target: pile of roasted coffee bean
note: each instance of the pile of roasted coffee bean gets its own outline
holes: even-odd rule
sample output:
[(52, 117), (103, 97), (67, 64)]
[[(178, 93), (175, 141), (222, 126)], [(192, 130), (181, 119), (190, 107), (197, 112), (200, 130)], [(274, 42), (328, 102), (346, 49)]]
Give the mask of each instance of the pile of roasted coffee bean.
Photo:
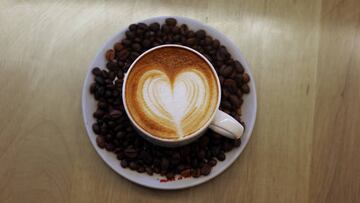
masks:
[(135, 132), (124, 110), (122, 102), (122, 89), (124, 73), (128, 70), (133, 61), (143, 52), (153, 47), (164, 44), (178, 44), (188, 46), (202, 53), (214, 66), (219, 76), (222, 89), (222, 97), (220, 109), (229, 114), (244, 125), (240, 119), (241, 113), (240, 108), (243, 102), (242, 96), (250, 91), (248, 84), (250, 78), (239, 61), (233, 59), (227, 50), (218, 40), (211, 37), (203, 30), (192, 31), (184, 24), (178, 26), (176, 18), (167, 18), (164, 24), (154, 23), (148, 25), (143, 23), (131, 24), (126, 32), (126, 37), (114, 45), (113, 49), (107, 51), (105, 56), (107, 60), (106, 69), (93, 68), (94, 81), (89, 90), (97, 101), (97, 110), (92, 114), (96, 120), (92, 127), (97, 136), (96, 140), (99, 147), (115, 153), (122, 167), (148, 174), (158, 173), (170, 179), (179, 174), (185, 177), (196, 177), (209, 174), (218, 161), (223, 161), (226, 157), (225, 153), (241, 145), (241, 140), (228, 139), (209, 130), (199, 139), (188, 145), (176, 148), (168, 148), (157, 146), (145, 140)]

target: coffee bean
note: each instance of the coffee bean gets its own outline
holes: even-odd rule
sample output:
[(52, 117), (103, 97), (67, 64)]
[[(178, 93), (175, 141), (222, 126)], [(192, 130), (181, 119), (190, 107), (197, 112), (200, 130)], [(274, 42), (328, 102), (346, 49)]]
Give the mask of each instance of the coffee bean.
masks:
[(160, 30), (160, 24), (158, 23), (151, 23), (149, 27), (151, 29), (149, 30), (156, 31)]
[(182, 35), (186, 35), (188, 31), (189, 30), (187, 25), (186, 24), (182, 24), (180, 27), (180, 34)]
[(158, 166), (154, 166), (153, 170), (154, 172), (159, 174), (160, 172), (160, 168)]
[(122, 43), (125, 47), (129, 47), (132, 43), (130, 39), (124, 39), (121, 41)]
[(93, 113), (93, 117), (96, 118), (101, 119), (105, 114), (105, 112), (100, 109), (98, 109)]
[(191, 169), (186, 169), (184, 170), (183, 170), (180, 172), (181, 176), (185, 177), (189, 177), (193, 174), (191, 174)]
[(123, 160), (125, 158), (125, 154), (122, 152), (118, 152), (117, 155), (117, 159), (119, 160)]
[(130, 53), (129, 52), (127, 49), (124, 49), (120, 51), (119, 54), (119, 59), (123, 61), (126, 60)]
[(206, 36), (206, 32), (203, 30), (198, 30), (198, 32), (197, 30), (195, 34), (198, 39), (202, 39)]
[(241, 104), (240, 101), (236, 95), (230, 95), (229, 99), (231, 103), (235, 108), (239, 108)]
[(126, 31), (125, 34), (128, 39), (130, 39), (130, 40), (135, 38), (135, 32), (133, 31)]
[(153, 174), (153, 169), (150, 167), (145, 167), (145, 170), (148, 175), (152, 176)]
[(129, 58), (133, 61), (139, 56), (141, 55), (137, 52), (131, 52)]
[(198, 160), (196, 159), (192, 159), (191, 161), (191, 165), (193, 168), (197, 168), (199, 163), (198, 164)]
[(136, 51), (141, 51), (142, 49), (141, 45), (139, 43), (136, 43), (132, 44), (132, 49)]
[(238, 72), (241, 74), (244, 73), (244, 69), (242, 65), (239, 61), (235, 60), (237, 61), (234, 61), (235, 68), (237, 71)]
[(215, 159), (212, 159), (208, 161), (208, 164), (213, 167), (214, 166), (218, 163), (217, 162)]
[(180, 34), (180, 28), (177, 26), (173, 26), (171, 29), (171, 33), (175, 35), (176, 34)]
[(114, 150), (115, 148), (115, 146), (111, 143), (106, 143), (105, 145), (105, 149), (110, 152)]
[(188, 38), (186, 41), (186, 45), (190, 46), (194, 45), (196, 40), (194, 39), (196, 38)]
[(179, 164), (175, 166), (176, 171), (179, 173), (185, 169), (185, 166), (181, 163), (179, 163)]
[(212, 167), (209, 165), (205, 164), (201, 169), (201, 174), (206, 176), (210, 174)]
[(131, 161), (129, 165), (129, 168), (133, 170), (137, 170), (139, 167), (139, 166), (135, 161)]
[(121, 161), (121, 165), (123, 168), (127, 168), (129, 166), (129, 162), (125, 159), (122, 159)]
[(102, 70), (101, 72), (100, 68), (96, 67), (92, 69), (92, 74), (94, 74), (96, 76), (100, 76), (102, 74)]
[(237, 89), (236, 82), (232, 79), (226, 79), (225, 81), (224, 79), (224, 84), (225, 88), (226, 88), (232, 93), (236, 93)]
[(200, 169), (193, 169), (191, 172), (192, 177), (196, 178), (200, 177), (201, 173)]
[(206, 155), (206, 152), (204, 150), (200, 150), (197, 155), (198, 155), (199, 160), (200, 159), (204, 159)]
[(103, 85), (105, 84), (105, 79), (104, 81), (103, 77), (99, 76), (97, 76), (96, 75), (95, 80), (98, 84)]
[(145, 171), (145, 168), (142, 166), (140, 166), (137, 170), (137, 172), (142, 173), (146, 172)]
[(129, 147), (124, 150), (124, 155), (128, 158), (132, 159), (136, 158), (138, 154), (136, 150), (136, 149), (133, 148), (133, 147)]
[(173, 172), (170, 172), (166, 173), (167, 180), (168, 179), (173, 179), (175, 176)]
[(114, 49), (115, 51), (119, 51), (123, 49), (124, 49), (124, 47), (122, 43), (120, 42), (118, 42), (114, 44)]
[(177, 24), (177, 20), (174, 18), (167, 18), (166, 20), (165, 18), (165, 23), (169, 26), (175, 26)]
[(169, 26), (164, 24), (164, 25), (161, 26), (161, 28), (162, 32), (166, 34), (170, 32), (170, 27)]
[(223, 136), (219, 135), (220, 137), (217, 139), (213, 139), (213, 141), (212, 141), (214, 145), (210, 148), (210, 150), (212, 154), (212, 155), (217, 156), (220, 152), (220, 147), (217, 145), (220, 145), (222, 141), (222, 137)]
[(148, 28), (148, 25), (144, 23), (138, 23), (137, 25), (138, 29), (145, 30), (149, 29)]
[(248, 83), (250, 80), (250, 76), (246, 73), (245, 72), (242, 76), (242, 80), (244, 83)]
[(179, 42), (181, 40), (181, 36), (179, 35), (175, 35), (173, 38), (174, 42)]
[(234, 145), (235, 147), (239, 147), (241, 144), (241, 139), (235, 139), (234, 141)]
[(195, 32), (191, 30), (187, 32), (187, 36), (188, 38), (192, 38), (195, 37)]
[(136, 24), (132, 24), (127, 28), (131, 31), (135, 31), (137, 29), (137, 25)]
[(208, 136), (202, 136), (199, 142), (199, 145), (203, 148), (204, 148), (209, 144), (209, 140)]
[(169, 164), (170, 164), (168, 159), (164, 158), (162, 158), (161, 161), (161, 169), (163, 170), (167, 170), (169, 168)]
[(242, 75), (236, 74), (238, 75), (235, 75), (234, 79), (236, 83), (239, 88), (241, 87), (243, 83), (242, 79)]
[(250, 92), (250, 89), (248, 85), (247, 84), (243, 84), (241, 87), (242, 92), (246, 94)]
[[(145, 32), (145, 33), (144, 37), (148, 39), (154, 38), (155, 36), (155, 32), (153, 31), (149, 31)], [(140, 42), (141, 42), (145, 39), (140, 39), (139, 43)]]
[(212, 45), (214, 48), (218, 48), (220, 45), (220, 44), (219, 40), (215, 39), (214, 41), (213, 39)]
[(103, 149), (104, 148), (106, 143), (105, 144), (105, 139), (103, 137), (97, 136), (96, 138), (96, 142), (99, 148)]
[(116, 110), (112, 110), (110, 113), (110, 117), (113, 119), (117, 119), (121, 117), (122, 117), (123, 113), (120, 111)]
[(230, 94), (231, 94), (229, 90), (224, 88), (222, 90), (222, 94), (223, 98), (227, 99), (228, 97), (229, 99)]
[(233, 71), (233, 67), (231, 66), (223, 66), (220, 70), (220, 74), (225, 77), (229, 77), (232, 73)]
[(92, 126), (92, 130), (93, 128), (94, 133), (99, 135), (100, 133), (100, 127), (98, 123), (94, 123)]
[(216, 158), (220, 161), (224, 161), (225, 160), (225, 156), (224, 152), (219, 152), (216, 156)]
[[(211, 45), (213, 40), (212, 39), (210, 36), (206, 36), (204, 42), (205, 46), (206, 45)], [(212, 46), (210, 46), (210, 47), (211, 47)]]
[(145, 48), (149, 48), (151, 45), (151, 41), (147, 39), (144, 39), (142, 42), (143, 47)]
[(141, 160), (142, 160), (147, 164), (151, 164), (153, 160), (152, 156), (148, 153), (150, 152), (141, 151), (141, 152), (139, 156)]
[(142, 39), (143, 38), (137, 37), (136, 36), (133, 40), (133, 43), (141, 43)]
[(93, 94), (95, 93), (96, 89), (96, 83), (92, 83), (90, 86), (90, 93)]
[(233, 141), (227, 141), (222, 144), (222, 149), (224, 152), (228, 152), (232, 150), (234, 147)]

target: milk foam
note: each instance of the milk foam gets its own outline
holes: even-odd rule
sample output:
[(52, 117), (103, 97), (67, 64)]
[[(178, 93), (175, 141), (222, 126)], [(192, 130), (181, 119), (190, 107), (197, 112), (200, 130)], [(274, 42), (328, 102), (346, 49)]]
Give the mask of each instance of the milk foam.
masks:
[(205, 90), (207, 85), (201, 73), (196, 71), (188, 71), (178, 74), (172, 84), (166, 74), (158, 70), (152, 70), (143, 75), (144, 82), (142, 88), (142, 93), (145, 103), (149, 110), (147, 113), (159, 118), (168, 120), (176, 125), (176, 131), (179, 138), (184, 137), (182, 122), (187, 115), (200, 108), (203, 103), (207, 102), (206, 97), (206, 92)]

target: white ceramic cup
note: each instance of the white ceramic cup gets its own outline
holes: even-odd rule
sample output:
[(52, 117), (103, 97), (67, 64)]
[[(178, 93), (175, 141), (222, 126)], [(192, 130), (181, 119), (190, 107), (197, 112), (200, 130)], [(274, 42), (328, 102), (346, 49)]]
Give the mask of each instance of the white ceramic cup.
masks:
[[(200, 53), (195, 50), (185, 46), (173, 44), (168, 44), (155, 47), (145, 52), (136, 59), (132, 64), (126, 74), (123, 83), (122, 95), (124, 107), (127, 114), (133, 126), (134, 126), (141, 136), (153, 143), (156, 144), (167, 147), (175, 147), (187, 144), (197, 139), (209, 128), (222, 135), (232, 139), (236, 139), (240, 138), (244, 131), (244, 127), (236, 120), (232, 117), (219, 109), (221, 98), (221, 86), (216, 72), (214, 68), (210, 62)], [(190, 51), (201, 57), (208, 65), (211, 69), (215, 77), (217, 85), (218, 92), (218, 96), (217, 100), (216, 109), (208, 120), (200, 129), (193, 133), (183, 138), (175, 139), (166, 139), (155, 136), (145, 130), (136, 123), (129, 112), (126, 101), (126, 88), (128, 77), (132, 69), (135, 65), (142, 57), (148, 53), (163, 47), (175, 47), (181, 49), (185, 49)]]

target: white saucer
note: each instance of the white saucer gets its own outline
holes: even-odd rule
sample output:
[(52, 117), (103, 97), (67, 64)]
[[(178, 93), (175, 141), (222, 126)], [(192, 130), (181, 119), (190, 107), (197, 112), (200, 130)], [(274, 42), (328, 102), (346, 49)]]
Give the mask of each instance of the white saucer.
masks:
[[(218, 39), (222, 45), (226, 47), (233, 58), (240, 61), (243, 65), (246, 71), (250, 76), (251, 80), (249, 84), (250, 88), (250, 94), (244, 96), (244, 102), (242, 106), (242, 120), (246, 123), (246, 128), (242, 138), (242, 143), (240, 147), (234, 149), (226, 154), (226, 159), (222, 162), (219, 161), (208, 176), (201, 176), (198, 178), (187, 178), (179, 179), (176, 177), (174, 181), (165, 181), (164, 177), (155, 174), (151, 177), (145, 173), (141, 174), (121, 167), (119, 160), (116, 159), (116, 155), (98, 147), (96, 143), (96, 135), (92, 130), (92, 125), (95, 121), (92, 115), (96, 108), (96, 101), (90, 93), (89, 90), (90, 86), (93, 81), (93, 76), (91, 73), (92, 68), (97, 67), (104, 68), (106, 67), (105, 52), (109, 49), (113, 48), (113, 45), (124, 37), (127, 27), (121, 30), (109, 39), (101, 48), (91, 63), (88, 69), (84, 83), (82, 93), (82, 106), (84, 122), (90, 141), (97, 152), (107, 165), (109, 165), (112, 169), (125, 178), (135, 183), (152, 188), (168, 190), (182, 189), (198, 185), (207, 181), (217, 176), (230, 166), (243, 151), (249, 140), (255, 123), (257, 106), (256, 92), (254, 80), (249, 66), (240, 51), (233, 42), (224, 35), (213, 28), (198, 21), (188, 18), (175, 16), (179, 24), (187, 24), (189, 28), (195, 31), (199, 29), (203, 29), (214, 38)], [(141, 22), (148, 24), (155, 22), (163, 23), (168, 16), (150, 18), (142, 21)]]

